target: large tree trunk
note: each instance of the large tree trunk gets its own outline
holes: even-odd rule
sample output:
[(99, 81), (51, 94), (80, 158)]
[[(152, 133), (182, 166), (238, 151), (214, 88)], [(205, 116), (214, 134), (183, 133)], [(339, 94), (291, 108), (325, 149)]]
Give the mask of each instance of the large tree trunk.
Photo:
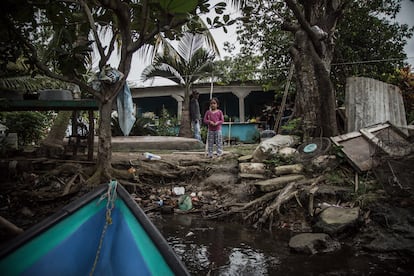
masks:
[(182, 112), (182, 116), (180, 122), (179, 138), (180, 137), (186, 137), (191, 138), (193, 137), (191, 128), (191, 124), (189, 108), (190, 99), (189, 98), (190, 90), (191, 86), (186, 86), (185, 89), (184, 99), (183, 103)]
[(96, 169), (93, 175), (87, 181), (87, 185), (91, 186), (95, 186), (100, 184), (109, 182), (112, 178), (113, 169), (112, 166), (112, 147), (111, 143), (112, 139), (111, 124), (111, 117), (113, 105), (113, 102), (116, 97), (110, 95), (115, 93), (109, 88), (107, 87), (102, 90), (102, 95), (109, 95), (106, 97), (102, 97), (99, 102), (99, 106), (98, 131), (98, 139), (97, 158)]
[(108, 100), (104, 102), (100, 102), (98, 127), (98, 140), (97, 163), (97, 170), (95, 175), (99, 175), (100, 179), (99, 180), (103, 183), (107, 182), (111, 179), (112, 167), (111, 163), (112, 157), (112, 149), (111, 140), (112, 136), (111, 129), (111, 117), (113, 102), (113, 100)]
[(47, 146), (50, 145), (59, 145), (61, 146), (63, 142), (63, 138), (65, 137), (67, 128), (72, 115), (72, 111), (59, 111), (54, 121), (50, 131), (47, 136), (43, 141), (42, 144)]
[(335, 93), (330, 78), (330, 72), (325, 64), (330, 64), (330, 60), (323, 61), (316, 52), (310, 39), (304, 31), (300, 30), (296, 34), (296, 44), (299, 47), (292, 47), (291, 52), (295, 66), (296, 77), (297, 81), (296, 111), (296, 115), (302, 117), (305, 129), (305, 136), (315, 137), (322, 136), (328, 137), (337, 135), (336, 109), (335, 100)]
[(305, 130), (305, 135), (312, 137), (323, 136), (330, 137), (338, 134), (336, 115), (335, 92), (330, 79), (330, 74), (331, 64), (334, 48), (334, 33), (337, 21), (342, 14), (346, 2), (345, 0), (329, 1), (318, 0), (312, 1), (300, 1), (301, 7), (295, 0), (284, 0), (293, 13), (298, 22), (297, 24), (285, 23), (283, 28), (293, 33), (295, 38), (295, 42), (290, 51), (295, 67), (297, 82), (297, 88), (296, 109), (295, 114), (303, 119)]
[(57, 156), (61, 155), (64, 151), (63, 140), (66, 134), (66, 130), (68, 126), (69, 121), (72, 115), (72, 111), (59, 111), (54, 121), (50, 131), (46, 137), (41, 143), (39, 150), (38, 148), (38, 153), (43, 155), (50, 156)]

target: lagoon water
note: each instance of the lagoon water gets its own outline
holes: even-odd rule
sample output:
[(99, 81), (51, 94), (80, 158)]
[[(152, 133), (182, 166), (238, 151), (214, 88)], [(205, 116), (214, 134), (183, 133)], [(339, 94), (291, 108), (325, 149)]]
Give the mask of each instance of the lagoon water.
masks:
[(351, 247), (343, 245), (341, 250), (334, 253), (309, 255), (294, 253), (288, 248), (289, 238), (297, 233), (286, 230), (271, 233), (264, 230), (258, 231), (249, 226), (231, 222), (221, 222), (206, 220), (186, 214), (175, 214), (152, 218), (154, 223), (187, 267), (191, 275), (323, 275), (413, 275), (413, 265), (390, 254), (378, 254), (374, 255), (367, 252), (355, 252)]

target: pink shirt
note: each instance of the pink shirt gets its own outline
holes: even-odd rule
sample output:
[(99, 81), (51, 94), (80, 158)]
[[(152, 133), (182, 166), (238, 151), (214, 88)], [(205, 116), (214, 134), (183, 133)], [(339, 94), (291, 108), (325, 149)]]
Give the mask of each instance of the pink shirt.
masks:
[[(204, 123), (208, 125), (208, 129), (211, 131), (216, 131), (221, 130), (221, 126), (224, 121), (224, 117), (222, 111), (218, 109), (214, 111), (209, 110), (207, 111), (206, 112), (204, 118)], [(214, 126), (209, 123), (210, 121), (218, 123)]]

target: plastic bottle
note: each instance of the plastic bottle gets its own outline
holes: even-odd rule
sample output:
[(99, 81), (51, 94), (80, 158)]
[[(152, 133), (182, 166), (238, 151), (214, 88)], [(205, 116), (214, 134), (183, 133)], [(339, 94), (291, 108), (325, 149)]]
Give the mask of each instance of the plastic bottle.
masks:
[(146, 153), (143, 153), (144, 157), (149, 160), (159, 160), (162, 158), (158, 155), (156, 155), (148, 152), (144, 152)]

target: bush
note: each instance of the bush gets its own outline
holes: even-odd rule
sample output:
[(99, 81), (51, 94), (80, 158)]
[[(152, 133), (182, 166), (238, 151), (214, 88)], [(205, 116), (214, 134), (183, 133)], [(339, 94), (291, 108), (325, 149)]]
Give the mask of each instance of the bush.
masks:
[[(129, 136), (139, 136), (156, 135), (156, 131), (152, 128), (149, 125), (151, 120), (146, 118), (137, 118), (129, 134)], [(112, 120), (111, 126), (112, 130), (112, 136), (124, 136), (124, 135), (121, 129), (120, 130), (119, 122), (117, 117), (113, 117)]]
[(177, 132), (176, 129), (178, 125), (178, 121), (176, 117), (171, 117), (171, 115), (169, 114), (167, 109), (163, 106), (162, 110), (161, 111), (161, 115), (158, 122), (157, 130), (157, 134), (161, 136), (177, 136)]
[(19, 147), (23, 147), (29, 145), (35, 144), (36, 145), (45, 137), (50, 126), (52, 121), (52, 117), (50, 112), (33, 112), (26, 111), (22, 112), (4, 112), (0, 113), (0, 119), (8, 128), (8, 133), (17, 133), (18, 137), (18, 141)]

